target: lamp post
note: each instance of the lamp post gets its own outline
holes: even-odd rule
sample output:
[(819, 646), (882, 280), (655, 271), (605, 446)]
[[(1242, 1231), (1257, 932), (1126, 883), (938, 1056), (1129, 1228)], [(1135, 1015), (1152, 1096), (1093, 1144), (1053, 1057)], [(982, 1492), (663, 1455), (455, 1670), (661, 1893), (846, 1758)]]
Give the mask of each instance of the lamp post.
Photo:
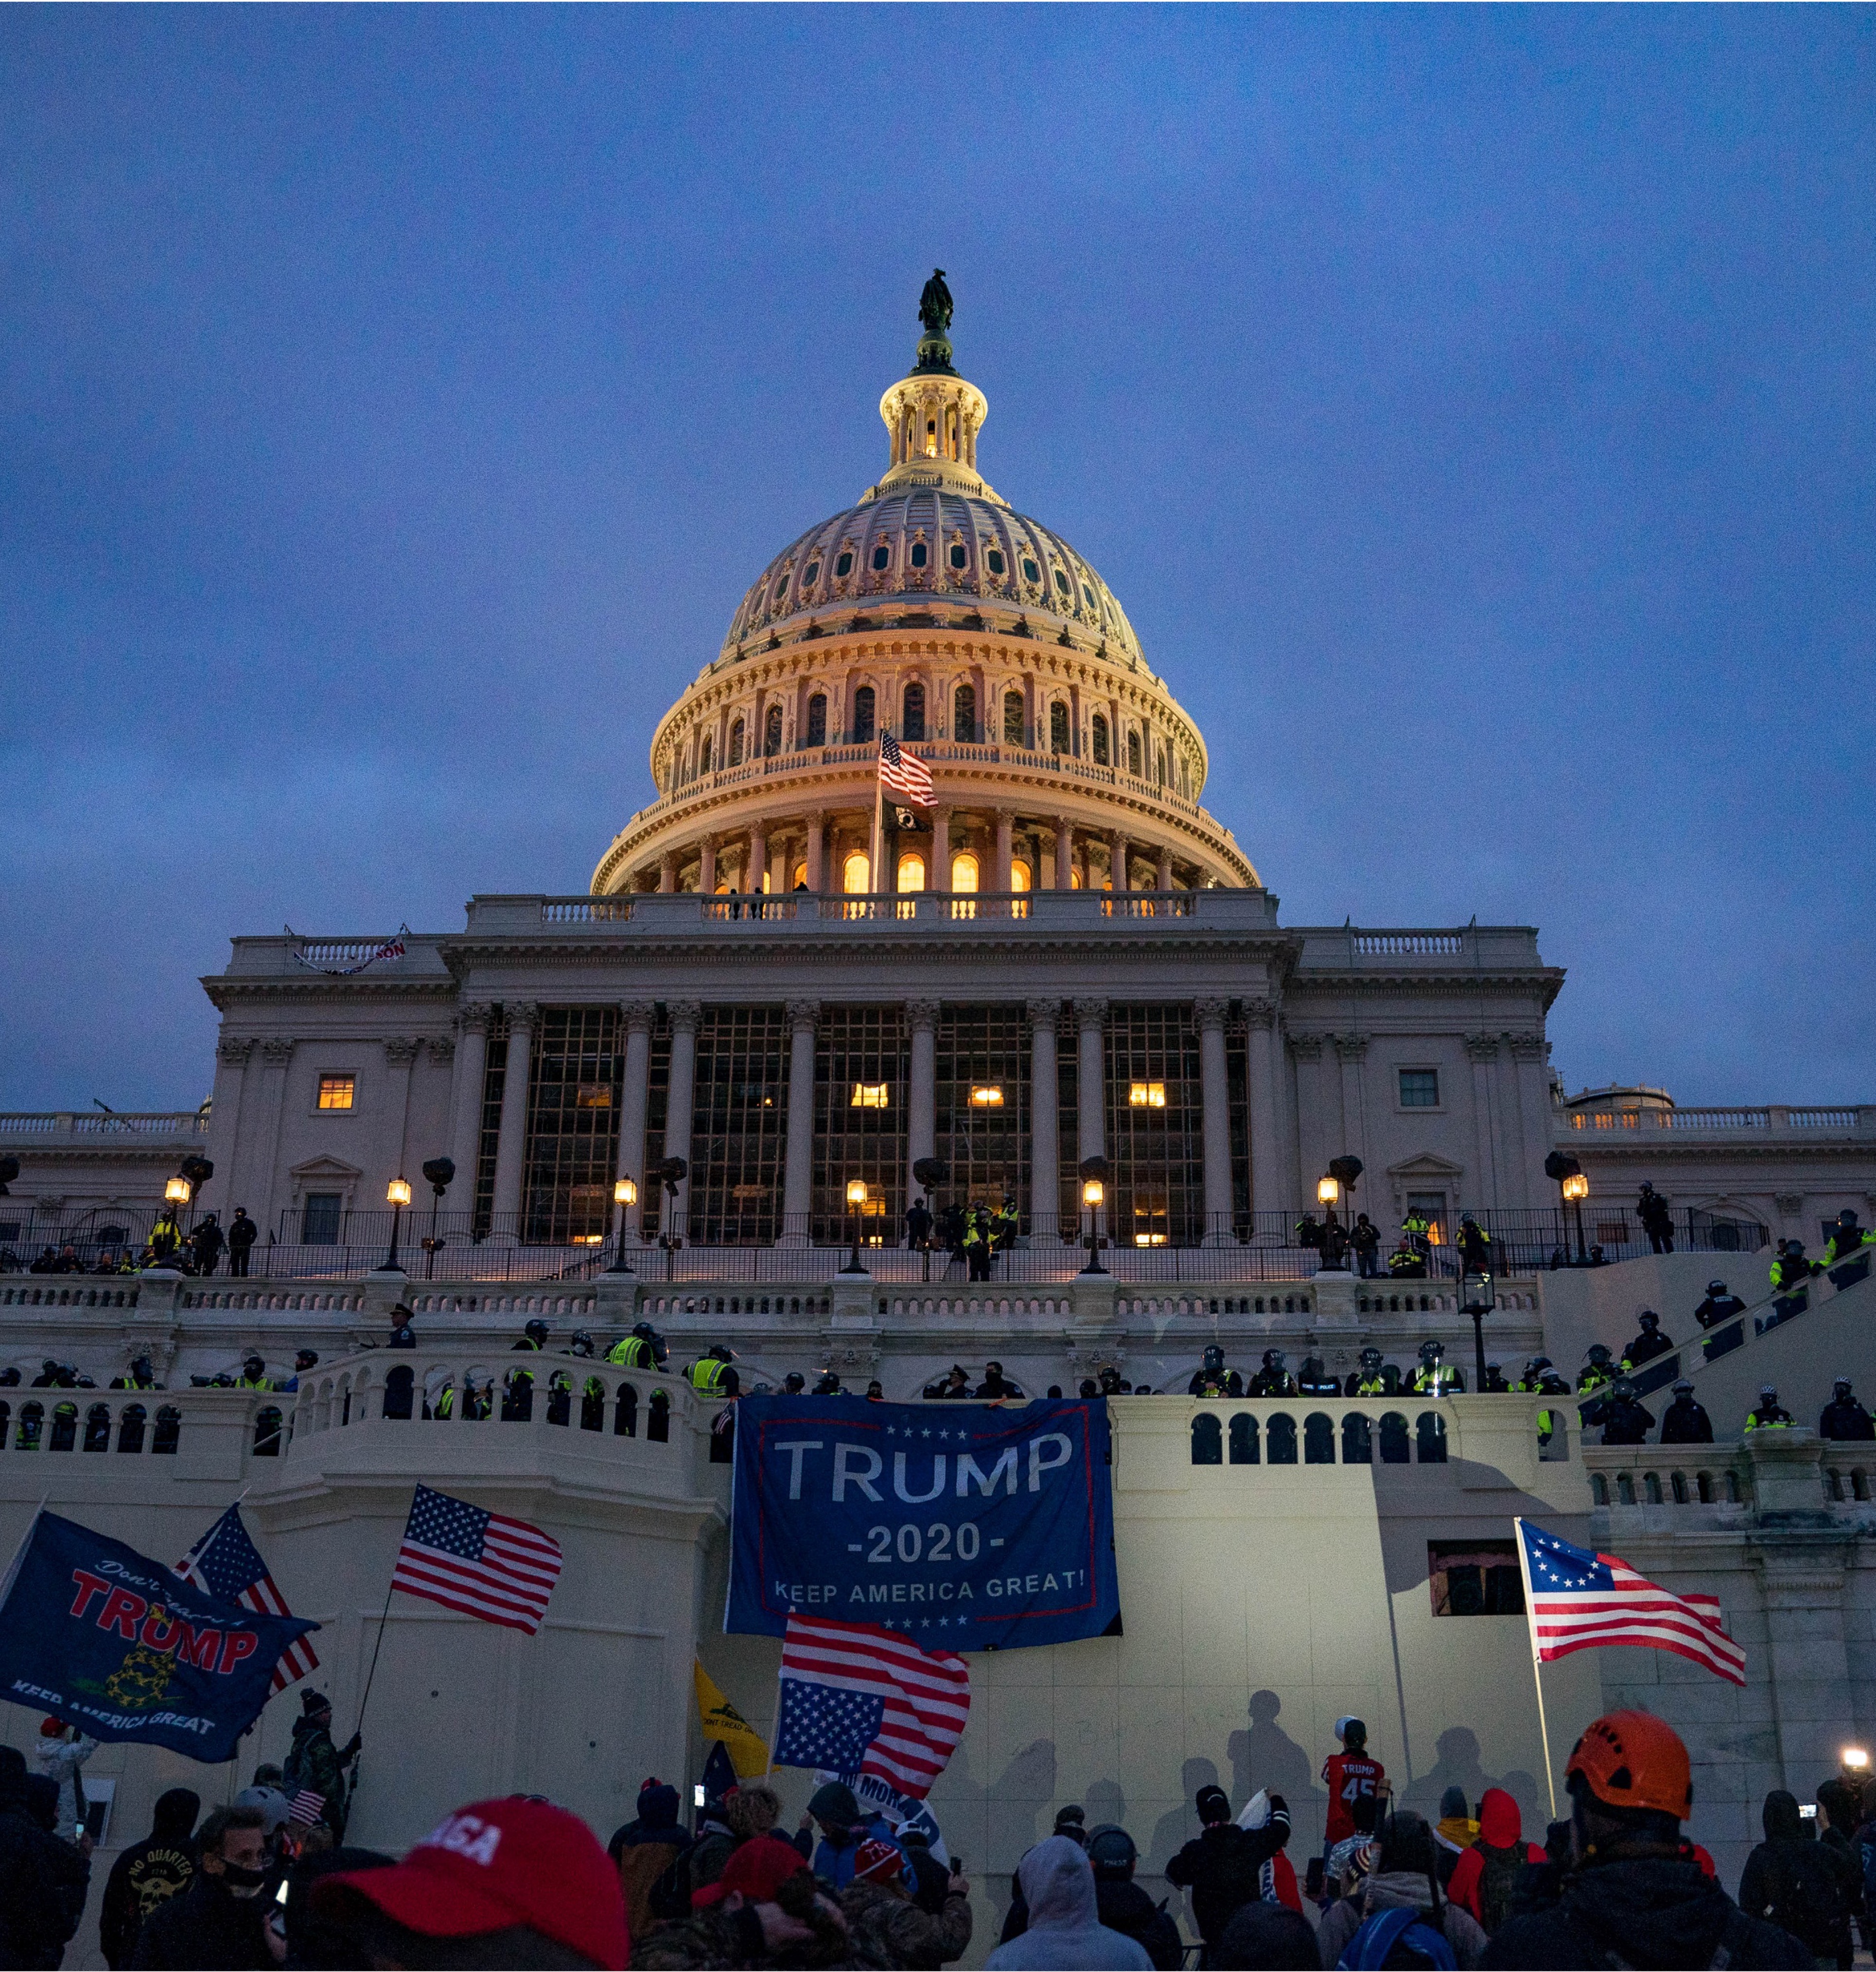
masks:
[(1563, 1195), (1572, 1208), (1577, 1233), (1578, 1265), (1587, 1265), (1587, 1255), (1582, 1213), (1582, 1201), (1587, 1197), (1589, 1188), (1587, 1176), (1580, 1171), (1565, 1177), (1562, 1187)]
[(863, 1262), (860, 1250), (861, 1217), (866, 1197), (865, 1180), (856, 1178), (848, 1180), (845, 1188), (846, 1201), (853, 1215), (853, 1240), (850, 1260), (840, 1271), (843, 1275), (864, 1275), (869, 1271)]
[(413, 1197), (412, 1187), (400, 1174), (390, 1181), (386, 1196), (394, 1212), (390, 1246), (384, 1270), (389, 1272), (398, 1271), (398, 1247), (402, 1210), (410, 1203)]
[(434, 1278), (435, 1255), (441, 1243), (436, 1232), (441, 1200), (456, 1173), (453, 1160), (444, 1156), (428, 1161), (421, 1167), (422, 1174), (433, 1190), (432, 1207), (429, 1233), (421, 1243), (426, 1255), (426, 1278)]
[(1495, 1281), (1490, 1272), (1469, 1273), (1461, 1257), (1461, 1301), (1463, 1311), (1471, 1317), (1475, 1330), (1475, 1392), (1483, 1392), (1486, 1381), (1486, 1361), (1483, 1341), (1483, 1322), (1486, 1315), (1493, 1311), (1496, 1306)]
[(1320, 1271), (1346, 1271), (1346, 1237), (1336, 1216), (1336, 1207), (1342, 1197), (1343, 1189), (1340, 1180), (1332, 1174), (1320, 1179), (1316, 1190), (1317, 1201), (1325, 1209)]
[(1098, 1229), (1100, 1210), (1104, 1202), (1104, 1186), (1102, 1179), (1094, 1177), (1084, 1180), (1082, 1188), (1082, 1203), (1086, 1210), (1088, 1228), (1086, 1240), (1089, 1258), (1087, 1264), (1081, 1271), (1084, 1275), (1103, 1275), (1108, 1272), (1099, 1262), (1098, 1255), (1100, 1241)]
[(625, 1236), (629, 1209), (637, 1203), (638, 1194), (636, 1182), (628, 1176), (616, 1180), (612, 1196), (618, 1213), (616, 1258), (607, 1272), (614, 1275), (631, 1275), (633, 1271), (626, 1259)]
[[(948, 1160), (935, 1156), (919, 1158), (914, 1163), (912, 1171), (915, 1180), (922, 1189), (925, 1207), (928, 1215), (931, 1211), (932, 1193), (938, 1187), (948, 1182), (951, 1175)], [(922, 1243), (922, 1279), (930, 1281), (932, 1229), (928, 1227)]]
[(1554, 1150), (1545, 1158), (1545, 1174), (1559, 1185), (1561, 1201), (1558, 1247), (1567, 1249), (1568, 1242), (1568, 1222), (1564, 1215), (1566, 1210), (1574, 1208), (1577, 1233), (1577, 1265), (1587, 1264), (1580, 1203), (1588, 1193), (1587, 1181), (1577, 1157), (1561, 1150)]

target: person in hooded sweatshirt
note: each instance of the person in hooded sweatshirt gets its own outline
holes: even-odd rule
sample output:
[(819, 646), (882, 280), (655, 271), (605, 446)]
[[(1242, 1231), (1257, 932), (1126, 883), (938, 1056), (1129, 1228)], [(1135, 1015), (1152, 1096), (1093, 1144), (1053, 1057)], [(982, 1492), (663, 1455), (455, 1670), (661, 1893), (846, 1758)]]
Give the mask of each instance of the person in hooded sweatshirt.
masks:
[(1261, 1899), (1263, 1866), (1287, 1842), (1291, 1822), (1287, 1806), (1281, 1795), (1270, 1796), (1270, 1817), (1254, 1834), (1233, 1823), (1227, 1796), (1216, 1784), (1200, 1788), (1194, 1801), (1202, 1825), (1201, 1835), (1188, 1843), (1167, 1863), (1166, 1879), (1177, 1887), (1190, 1889), (1194, 1920), (1208, 1947), (1218, 1941), (1233, 1912), (1244, 1903)]
[(1095, 1880), (1087, 1855), (1080, 1845), (1063, 1837), (1052, 1836), (1033, 1848), (1018, 1865), (1018, 1880), (1029, 1913), (1027, 1928), (1019, 1936), (998, 1946), (985, 1962), (988, 1972), (1153, 1972), (1153, 1961), (1138, 1941), (1099, 1922)]
[(616, 1830), (607, 1848), (618, 1871), (627, 1908), (628, 1936), (643, 1939), (657, 1922), (682, 1918), (690, 1908), (691, 1886), (684, 1868), (691, 1843), (679, 1822), (680, 1801), (676, 1787), (649, 1777), (639, 1790), (635, 1820)]
[(1803, 1824), (1795, 1796), (1782, 1789), (1768, 1792), (1761, 1811), (1764, 1840), (1751, 1851), (1742, 1873), (1737, 1903), (1747, 1917), (1767, 1918), (1799, 1939), (1820, 1959), (1850, 1963), (1850, 1918), (1860, 1895), (1859, 1873), (1849, 1857), (1818, 1841)]
[(164, 1793), (155, 1803), (150, 1836), (121, 1853), (111, 1869), (103, 1896), (99, 1920), (100, 1949), (113, 1970), (129, 1965), (141, 1925), (156, 1908), (189, 1888), (196, 1872), (191, 1837), (201, 1807), (198, 1794), (187, 1788), (176, 1788)]
[(1458, 1862), (1478, 1839), (1481, 1823), (1469, 1814), (1465, 1789), (1453, 1784), (1444, 1790), (1440, 1804), (1440, 1817), (1435, 1828), (1437, 1872), (1442, 1889), (1446, 1891)]
[(1568, 1764), (1571, 1862), (1553, 1906), (1512, 1916), (1489, 1942), (1482, 1963), (1486, 1968), (1528, 1972), (1618, 1963), (1652, 1968), (1696, 1968), (1722, 1963), (1735, 1968), (1813, 1967), (1816, 1955), (1786, 1931), (1745, 1915), (1704, 1872), (1680, 1829), (1692, 1809), (1692, 1766), (1684, 1743), (1666, 1722), (1649, 1713), (1621, 1710), (1594, 1719), (1577, 1743)]
[[(890, 1825), (881, 1813), (863, 1810), (851, 1788), (840, 1781), (824, 1783), (812, 1797), (794, 1840), (798, 1852), (811, 1861), (814, 1875), (835, 1892), (844, 1889), (853, 1879), (856, 1853), (861, 1843), (872, 1838), (892, 1846), (894, 1840)], [(813, 1842), (810, 1823), (818, 1825), (822, 1834), (817, 1844)]]
[(1527, 1865), (1541, 1868), (1548, 1861), (1544, 1848), (1522, 1840), (1521, 1812), (1515, 1799), (1502, 1788), (1488, 1788), (1481, 1797), (1477, 1840), (1457, 1858), (1447, 1887), (1449, 1899), (1470, 1914), (1489, 1938), (1510, 1916), (1513, 1895), (1522, 1869)]
[(54, 1833), (58, 1810), (57, 1784), (46, 1774), (28, 1775), (16, 1754), (0, 1772), (0, 1965), (57, 1967), (83, 1915), (90, 1879), (90, 1863), (75, 1846)]
[(1486, 1944), (1485, 1935), (1471, 1915), (1441, 1895), (1437, 1877), (1437, 1845), (1432, 1830), (1421, 1815), (1403, 1810), (1387, 1818), (1380, 1827), (1372, 1871), (1358, 1893), (1333, 1905), (1324, 1918), (1318, 1939), (1323, 1966), (1336, 1967), (1365, 1923), (1392, 1911), (1412, 1911), (1418, 1921), (1443, 1934), (1460, 1968), (1477, 1967)]

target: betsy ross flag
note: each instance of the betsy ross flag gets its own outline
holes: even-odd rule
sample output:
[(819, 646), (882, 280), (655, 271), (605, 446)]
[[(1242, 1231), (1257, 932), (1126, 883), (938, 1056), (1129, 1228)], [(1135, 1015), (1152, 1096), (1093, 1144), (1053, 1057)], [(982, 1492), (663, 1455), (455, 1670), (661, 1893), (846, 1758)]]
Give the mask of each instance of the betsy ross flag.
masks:
[(790, 1614), (784, 1640), (775, 1763), (872, 1776), (915, 1798), (922, 1799), (951, 1757), (968, 1720), (970, 1674), (964, 1658), (950, 1652), (927, 1650), (904, 1636), (878, 1625), (847, 1624)]
[(1534, 1653), (1538, 1662), (1550, 1661), (1589, 1647), (1625, 1646), (1658, 1649), (1681, 1655), (1743, 1686), (1745, 1683), (1744, 1650), (1724, 1631), (1719, 1599), (1708, 1595), (1679, 1595), (1652, 1583), (1619, 1558), (1582, 1549), (1519, 1518), (1515, 1523)]
[(419, 1484), (396, 1561), (391, 1587), (488, 1621), (533, 1634), (537, 1631), (563, 1562), (562, 1550), (553, 1537), (530, 1523), (487, 1510)]
[[(197, 1542), (175, 1569), (176, 1574), (211, 1595), (265, 1614), (287, 1617), (292, 1614), (272, 1579), (263, 1560), (246, 1530), (237, 1503), (230, 1507)], [(270, 1690), (276, 1693), (317, 1669), (319, 1661), (308, 1637), (303, 1635), (290, 1645), (276, 1665)]]
[(288, 1819), (293, 1824), (310, 1826), (318, 1822), (321, 1818), (325, 1798), (323, 1794), (308, 1790), (302, 1790), (295, 1794), (289, 1803)]
[(903, 751), (893, 736), (889, 732), (881, 734), (877, 775), (881, 785), (918, 805), (929, 806), (933, 802), (935, 789), (931, 775), (921, 759)]

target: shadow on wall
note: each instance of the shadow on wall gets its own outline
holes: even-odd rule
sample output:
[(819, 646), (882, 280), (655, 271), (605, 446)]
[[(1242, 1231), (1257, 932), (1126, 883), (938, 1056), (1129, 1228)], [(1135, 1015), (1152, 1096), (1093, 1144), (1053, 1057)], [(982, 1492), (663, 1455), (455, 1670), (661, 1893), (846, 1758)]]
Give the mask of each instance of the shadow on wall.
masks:
[(1303, 1823), (1309, 1804), (1327, 1800), (1314, 1784), (1317, 1768), (1307, 1750), (1289, 1736), (1277, 1723), (1282, 1703), (1277, 1693), (1265, 1688), (1253, 1693), (1249, 1702), (1250, 1729), (1232, 1733), (1226, 1748), (1234, 1773), (1233, 1807), (1238, 1810), (1261, 1788), (1282, 1794), (1290, 1806), (1294, 1822)]
[(1155, 1876), (1163, 1876), (1168, 1861), (1191, 1839), (1199, 1834), (1200, 1826), (1193, 1803), (1197, 1793), (1204, 1788), (1219, 1784), (1217, 1767), (1209, 1758), (1187, 1758), (1181, 1769), (1182, 1806), (1161, 1816), (1155, 1827), (1150, 1843), (1144, 1846), (1140, 1869)]
[(961, 1746), (945, 1774), (943, 1794), (937, 1805), (941, 1824), (961, 1831), (974, 1817), (957, 1813), (960, 1804), (983, 1807), (988, 1851), (971, 1872), (980, 1876), (986, 1895), (1000, 1909), (1009, 1903), (1014, 1869), (1020, 1859), (1050, 1828), (1042, 1825), (1046, 1814), (1051, 1825), (1057, 1777), (1057, 1751), (1052, 1739), (1036, 1739), (1018, 1750), (992, 1784), (977, 1783)]
[(1468, 1814), (1475, 1814), (1484, 1791), (1496, 1785), (1511, 1794), (1519, 1807), (1525, 1838), (1541, 1842), (1548, 1820), (1548, 1799), (1535, 1777), (1525, 1770), (1512, 1770), (1501, 1776), (1493, 1776), (1483, 1768), (1478, 1739), (1470, 1728), (1453, 1726), (1440, 1734), (1436, 1743), (1436, 1764), (1399, 1793), (1399, 1805), (1421, 1814), (1431, 1823), (1439, 1820), (1440, 1797), (1448, 1788), (1457, 1787), (1465, 1793)]

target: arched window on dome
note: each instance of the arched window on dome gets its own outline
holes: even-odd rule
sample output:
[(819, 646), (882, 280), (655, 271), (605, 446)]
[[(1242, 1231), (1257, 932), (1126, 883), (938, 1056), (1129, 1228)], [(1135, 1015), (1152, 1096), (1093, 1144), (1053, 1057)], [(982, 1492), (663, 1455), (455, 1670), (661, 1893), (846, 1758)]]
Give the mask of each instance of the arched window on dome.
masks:
[(925, 738), (925, 691), (923, 684), (914, 682), (905, 685), (902, 701), (902, 720), (900, 736), (907, 740), (923, 741)]
[(876, 730), (876, 696), (873, 687), (863, 686), (855, 692), (853, 726), (850, 738), (855, 744), (870, 743), (874, 738)]
[(699, 759), (699, 774), (707, 776), (713, 769), (713, 736), (706, 733), (703, 739)]
[(950, 887), (954, 893), (975, 893), (979, 889), (980, 865), (977, 855), (971, 851), (959, 851), (951, 859)]
[(817, 693), (810, 697), (807, 707), (806, 745), (811, 746), (824, 746), (827, 740), (827, 698), (824, 694)]
[(763, 748), (764, 756), (775, 756), (781, 750), (783, 735), (783, 713), (779, 704), (769, 707), (765, 713)]
[(896, 886), (898, 892), (902, 894), (922, 891), (925, 886), (926, 865), (923, 854), (917, 851), (905, 851), (899, 857), (896, 873)]
[(1111, 764), (1108, 721), (1104, 716), (1097, 713), (1091, 720), (1091, 743), (1093, 758), (1096, 764), (1104, 766)]
[(1049, 717), (1050, 748), (1052, 753), (1062, 754), (1069, 753), (1070, 746), (1068, 707), (1063, 701), (1057, 700), (1051, 705)]
[(1024, 743), (1026, 709), (1023, 694), (1017, 691), (1007, 691), (1003, 697), (1003, 743), (1020, 748)]
[(739, 717), (732, 721), (729, 733), (727, 765), (732, 768), (742, 763), (745, 751), (745, 729), (743, 720)]
[(868, 853), (863, 849), (848, 853), (843, 863), (843, 890), (847, 895), (865, 895), (869, 891), (871, 881), (870, 858)]
[(1136, 779), (1141, 778), (1143, 768), (1141, 736), (1137, 729), (1129, 731), (1127, 740), (1127, 772)]
[(976, 696), (974, 686), (967, 683), (958, 684), (954, 693), (953, 738), (961, 742), (971, 743), (977, 739)]

